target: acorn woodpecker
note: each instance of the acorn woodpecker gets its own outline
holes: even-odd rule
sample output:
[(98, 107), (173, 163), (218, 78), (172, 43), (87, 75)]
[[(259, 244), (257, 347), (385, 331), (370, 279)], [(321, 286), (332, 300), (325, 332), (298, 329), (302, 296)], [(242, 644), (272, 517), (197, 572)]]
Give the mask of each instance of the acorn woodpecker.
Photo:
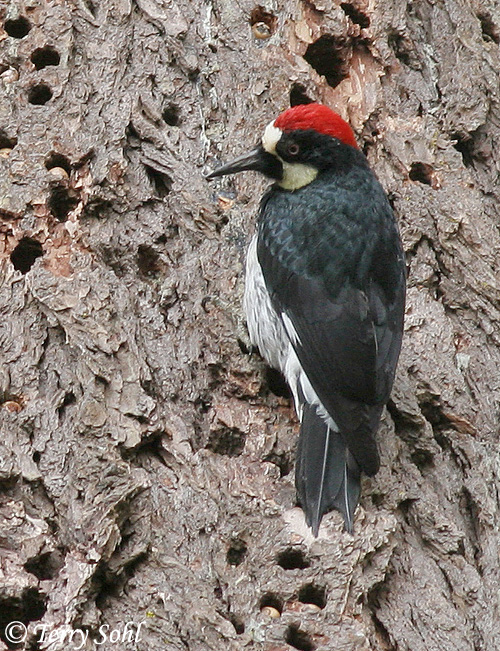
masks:
[(402, 340), (405, 297), (405, 265), (403, 249), (394, 215), (385, 193), (357, 145), (352, 129), (336, 112), (323, 105), (312, 103), (291, 107), (268, 125), (257, 148), (208, 174), (208, 179), (245, 170), (257, 170), (275, 181), (263, 197), (258, 216), (258, 230), (250, 245), (247, 258), (244, 302), (250, 339), (270, 365), (282, 372), (290, 386), (300, 422), (295, 481), (299, 501), (315, 537), (324, 514), (334, 508), (342, 513), (346, 529), (352, 533), (354, 512), (359, 501), (361, 472), (374, 476), (380, 464), (375, 436), (383, 409), (390, 396)]

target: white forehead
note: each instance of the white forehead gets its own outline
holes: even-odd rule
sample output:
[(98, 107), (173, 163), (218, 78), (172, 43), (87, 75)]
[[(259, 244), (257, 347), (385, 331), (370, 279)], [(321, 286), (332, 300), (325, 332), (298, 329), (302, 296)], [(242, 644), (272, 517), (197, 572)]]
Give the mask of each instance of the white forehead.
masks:
[(264, 132), (262, 139), (262, 145), (265, 150), (269, 153), (274, 154), (276, 153), (276, 146), (282, 135), (282, 131), (278, 128), (274, 126), (274, 121), (270, 122)]

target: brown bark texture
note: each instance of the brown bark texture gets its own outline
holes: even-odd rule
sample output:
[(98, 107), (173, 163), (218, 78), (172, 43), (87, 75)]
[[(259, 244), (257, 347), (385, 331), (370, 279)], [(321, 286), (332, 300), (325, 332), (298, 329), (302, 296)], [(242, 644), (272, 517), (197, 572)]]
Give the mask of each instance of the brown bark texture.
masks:
[[(0, 0), (0, 649), (73, 649), (81, 642), (71, 631), (88, 632), (84, 649), (319, 651), (490, 651), (500, 648), (499, 454), (500, 370), (500, 7), (497, 0), (269, 0), (264, 6), (245, 0)], [(314, 540), (296, 504), (293, 475), (297, 420), (284, 385), (249, 348), (241, 305), (245, 253), (266, 181), (252, 172), (207, 184), (203, 174), (253, 146), (267, 123), (291, 104), (311, 99), (326, 103), (347, 118), (397, 212), (409, 268), (405, 340), (394, 391), (378, 435), (383, 467), (376, 477), (364, 480), (353, 536), (343, 532), (340, 514), (329, 513)], [(122, 630), (126, 622), (141, 626), (139, 639), (103, 640), (102, 631)], [(26, 639), (9, 640), (6, 626), (16, 620), (27, 626)]]

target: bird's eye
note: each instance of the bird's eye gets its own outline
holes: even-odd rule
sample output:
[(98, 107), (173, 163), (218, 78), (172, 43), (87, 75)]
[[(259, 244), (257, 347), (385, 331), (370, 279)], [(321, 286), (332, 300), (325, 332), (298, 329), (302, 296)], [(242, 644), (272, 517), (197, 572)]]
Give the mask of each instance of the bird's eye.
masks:
[(298, 144), (296, 143), (290, 143), (287, 148), (287, 153), (292, 156), (296, 156), (300, 152), (300, 148)]

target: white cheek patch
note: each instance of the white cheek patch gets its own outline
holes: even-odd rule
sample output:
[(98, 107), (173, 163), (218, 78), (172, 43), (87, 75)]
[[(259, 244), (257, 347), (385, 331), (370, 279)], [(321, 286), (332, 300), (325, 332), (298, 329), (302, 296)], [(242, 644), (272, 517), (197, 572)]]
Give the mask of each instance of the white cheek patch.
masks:
[(276, 146), (282, 135), (282, 131), (278, 128), (274, 126), (274, 120), (266, 128), (263, 135), (262, 140), (262, 146), (267, 152), (271, 154), (276, 155)]

